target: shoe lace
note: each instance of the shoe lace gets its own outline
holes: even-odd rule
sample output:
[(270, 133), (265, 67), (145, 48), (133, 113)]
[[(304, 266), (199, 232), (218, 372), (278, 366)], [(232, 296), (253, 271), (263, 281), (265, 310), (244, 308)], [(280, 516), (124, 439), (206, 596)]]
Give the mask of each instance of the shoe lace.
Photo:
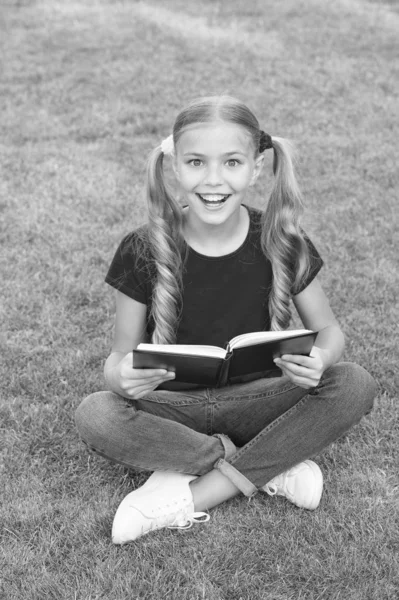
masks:
[(204, 512), (197, 512), (190, 515), (185, 515), (183, 519), (178, 519), (172, 524), (166, 528), (173, 529), (179, 529), (183, 530), (190, 529), (194, 523), (202, 523), (206, 522), (210, 520), (210, 515)]
[(270, 496), (272, 496), (276, 495), (279, 491), (284, 489), (284, 480), (282, 476), (278, 475), (265, 485), (263, 488)]
[(157, 527), (166, 527), (170, 529), (180, 529), (184, 530), (192, 527), (194, 523), (203, 523), (209, 521), (210, 515), (204, 512), (191, 512), (186, 504), (177, 501), (164, 505), (156, 507), (153, 511), (153, 516), (155, 520)]

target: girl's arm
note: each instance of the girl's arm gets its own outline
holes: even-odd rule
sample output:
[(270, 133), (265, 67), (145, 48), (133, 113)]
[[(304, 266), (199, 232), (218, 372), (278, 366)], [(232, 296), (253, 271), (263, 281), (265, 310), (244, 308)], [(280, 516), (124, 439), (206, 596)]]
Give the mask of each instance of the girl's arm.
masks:
[(344, 336), (334, 315), (327, 298), (317, 277), (304, 289), (304, 290), (293, 298), (293, 302), (305, 328), (319, 332), (315, 342), (315, 346), (324, 351), (325, 363), (325, 368), (327, 368), (340, 360), (343, 354), (345, 343)]
[(114, 337), (111, 354), (106, 360), (104, 368), (104, 376), (111, 390), (125, 397), (138, 399), (154, 389), (163, 382), (174, 378), (174, 373), (169, 373), (164, 369), (133, 369), (133, 350), (146, 338), (146, 320), (147, 306), (132, 299), (117, 290), (116, 295), (116, 313)]
[(305, 289), (292, 299), (305, 328), (319, 332), (310, 356), (285, 355), (275, 361), (278, 366), (282, 369), (284, 374), (300, 387), (309, 388), (317, 386), (324, 371), (341, 359), (344, 349), (344, 337), (332, 311), (327, 298), (316, 277)]

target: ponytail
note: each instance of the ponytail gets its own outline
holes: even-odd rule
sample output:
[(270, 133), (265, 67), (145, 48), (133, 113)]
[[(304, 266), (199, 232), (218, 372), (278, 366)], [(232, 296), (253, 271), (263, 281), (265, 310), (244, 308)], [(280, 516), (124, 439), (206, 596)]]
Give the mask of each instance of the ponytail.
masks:
[(303, 210), (302, 198), (294, 174), (291, 143), (283, 138), (273, 137), (272, 144), (274, 153), (273, 168), (275, 179), (267, 207), (263, 217), (261, 241), (263, 251), (271, 262), (273, 274), (273, 283), (269, 298), (269, 310), (272, 330), (282, 330), (288, 327), (291, 319), (290, 302), (292, 295), (306, 277), (309, 270), (309, 254), (306, 242), (300, 227), (300, 220)]
[(152, 337), (152, 343), (174, 343), (176, 339), (177, 328), (182, 307), (182, 276), (184, 239), (182, 233), (182, 210), (167, 188), (164, 178), (163, 163), (164, 154), (158, 146), (149, 157), (147, 165), (147, 181), (148, 225), (148, 238), (150, 250), (156, 273), (152, 296), (150, 317), (153, 319), (155, 327)]

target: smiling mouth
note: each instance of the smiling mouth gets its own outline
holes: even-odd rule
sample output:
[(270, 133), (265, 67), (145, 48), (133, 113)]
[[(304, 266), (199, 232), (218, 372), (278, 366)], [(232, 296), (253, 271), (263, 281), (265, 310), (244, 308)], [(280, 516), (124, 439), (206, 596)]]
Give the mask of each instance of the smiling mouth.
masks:
[(197, 194), (199, 193), (195, 194), (200, 198), (201, 201), (208, 205), (220, 205), (224, 203), (231, 195), (232, 194)]

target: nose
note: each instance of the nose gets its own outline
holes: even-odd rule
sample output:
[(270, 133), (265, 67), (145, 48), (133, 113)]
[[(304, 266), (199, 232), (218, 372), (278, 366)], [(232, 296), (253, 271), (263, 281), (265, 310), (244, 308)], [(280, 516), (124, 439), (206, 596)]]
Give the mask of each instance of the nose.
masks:
[(209, 164), (206, 171), (204, 183), (208, 185), (213, 187), (215, 186), (222, 185), (223, 181), (220, 166), (216, 164)]

